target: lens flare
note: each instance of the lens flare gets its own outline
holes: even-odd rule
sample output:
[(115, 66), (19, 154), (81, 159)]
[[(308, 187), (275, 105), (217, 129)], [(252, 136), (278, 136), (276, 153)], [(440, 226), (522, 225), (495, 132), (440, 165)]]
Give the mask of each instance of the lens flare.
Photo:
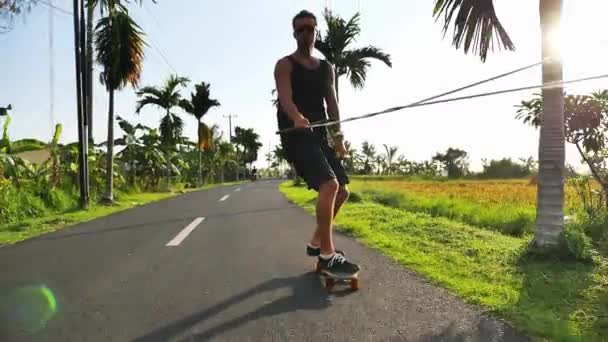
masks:
[(11, 333), (24, 334), (33, 334), (38, 332), (45, 328), (47, 324), (57, 312), (57, 302), (53, 293), (47, 286), (41, 285), (34, 285), (17, 288), (6, 297), (2, 304), (0, 314), (0, 322), (4, 329), (8, 329)]

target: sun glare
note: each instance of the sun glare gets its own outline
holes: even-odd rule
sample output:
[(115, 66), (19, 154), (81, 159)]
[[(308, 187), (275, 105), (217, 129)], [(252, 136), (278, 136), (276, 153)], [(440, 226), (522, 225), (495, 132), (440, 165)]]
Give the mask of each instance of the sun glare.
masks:
[[(572, 4), (572, 8), (565, 8), (563, 18), (564, 19), (560, 30), (553, 33), (550, 38), (553, 46), (560, 48), (562, 60), (567, 73), (580, 76), (587, 75), (604, 74), (608, 72), (608, 68), (605, 61), (608, 57), (608, 39), (605, 35), (607, 26), (601, 16), (608, 10), (608, 5), (599, 1), (592, 1), (586, 0)], [(575, 11), (575, 6), (578, 6)]]

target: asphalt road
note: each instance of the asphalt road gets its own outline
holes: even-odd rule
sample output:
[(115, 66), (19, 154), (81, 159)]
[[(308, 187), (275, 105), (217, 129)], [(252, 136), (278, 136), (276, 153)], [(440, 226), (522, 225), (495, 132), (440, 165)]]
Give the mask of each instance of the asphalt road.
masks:
[(526, 337), (468, 305), (445, 291), (429, 284), (392, 260), (344, 235), (336, 234), (336, 244), (362, 266), (359, 292), (336, 287), (337, 294), (328, 295), (313, 271), (313, 258), (305, 256), (305, 245), (312, 233), (316, 218), (286, 200), (277, 188), (278, 181), (260, 181), (190, 193), (95, 220), (0, 249), (0, 341), (270, 341), (527, 341)]

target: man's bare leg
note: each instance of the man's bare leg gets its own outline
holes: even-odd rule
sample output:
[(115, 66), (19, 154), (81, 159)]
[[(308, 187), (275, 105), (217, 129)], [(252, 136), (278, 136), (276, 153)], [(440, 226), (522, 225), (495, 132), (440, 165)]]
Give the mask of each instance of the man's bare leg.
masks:
[[(337, 216), (337, 214), (342, 206), (348, 199), (350, 193), (348, 187), (345, 185), (340, 185), (339, 189), (335, 197), (333, 213), (333, 219)], [(317, 226), (314, 234), (310, 244), (313, 247), (318, 247), (320, 244), (320, 226), (317, 220)]]
[(320, 240), (320, 248), (321, 254), (325, 254), (328, 255), (333, 253), (334, 249), (331, 231), (333, 218), (334, 206), (339, 184), (335, 179), (333, 179), (324, 183), (320, 186), (316, 210), (317, 222)]

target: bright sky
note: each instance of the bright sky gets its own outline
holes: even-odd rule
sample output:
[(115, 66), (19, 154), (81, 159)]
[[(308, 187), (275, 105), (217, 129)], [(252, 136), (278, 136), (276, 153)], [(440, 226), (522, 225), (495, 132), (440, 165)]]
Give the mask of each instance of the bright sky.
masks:
[[(276, 113), (271, 104), (271, 91), (274, 87), (273, 70), (276, 60), (296, 49), (291, 29), (291, 18), (301, 9), (311, 10), (318, 16), (323, 30), (322, 9), (328, 3), (341, 17), (350, 18), (360, 6), (362, 33), (353, 46), (375, 45), (392, 55), (393, 69), (373, 61), (364, 90), (354, 90), (343, 77), (340, 86), (342, 118), (346, 118), (405, 104), (541, 60), (538, 1), (522, 0), (495, 0), (499, 17), (514, 41), (517, 52), (495, 51), (484, 65), (476, 56), (467, 55), (451, 46), (449, 36), (442, 40), (441, 25), (432, 19), (432, 1), (373, 0), (317, 0), (211, 1), (189, 0), (176, 1), (159, 0), (157, 5), (145, 0), (143, 8), (132, 4), (130, 13), (148, 35), (150, 46), (147, 50), (141, 85), (160, 85), (174, 70), (193, 81), (183, 95), (188, 98), (195, 82), (211, 82), (211, 95), (223, 104), (220, 108), (212, 109), (206, 117), (208, 124), (218, 123), (228, 136), (228, 119), (223, 115), (234, 114), (233, 126), (253, 127), (261, 136), (262, 146), (257, 167), (266, 166), (264, 155), (279, 142), (276, 131)], [(437, 152), (454, 146), (469, 151), (472, 169), (480, 170), (482, 158), (537, 158), (538, 132), (515, 120), (515, 105), (532, 95), (529, 91), (400, 111), (342, 125), (346, 136), (359, 149), (365, 139), (383, 151), (382, 144), (395, 145), (408, 160), (427, 160)], [(41, 3), (8, 34), (0, 35), (0, 106), (13, 105), (10, 133), (12, 140), (29, 137), (50, 140), (54, 120), (64, 125), (62, 142), (77, 141), (72, 18), (54, 10), (54, 114), (50, 113), (49, 68), (49, 9)], [(563, 35), (566, 79), (570, 79), (608, 73), (605, 65), (608, 49), (602, 15), (608, 12), (608, 3), (604, 0), (565, 0)], [(116, 94), (115, 113), (133, 121), (157, 127), (162, 112), (150, 106), (139, 115), (135, 114), (136, 95), (133, 89), (127, 88)], [(537, 84), (541, 83), (541, 69), (538, 67), (504, 79), (468, 90), (455, 96)], [(97, 142), (105, 140), (107, 132), (107, 94), (95, 76), (94, 103), (94, 137)], [(569, 86), (567, 92), (589, 92), (606, 86), (606, 79)], [(183, 113), (186, 124), (185, 133), (194, 140), (196, 136), (196, 120)], [(579, 158), (574, 147), (567, 145), (567, 162), (579, 166)], [(55, 5), (71, 11), (71, 0), (54, 0)], [(166, 57), (168, 64), (152, 46), (156, 45)], [(117, 135), (121, 134), (116, 123)]]

